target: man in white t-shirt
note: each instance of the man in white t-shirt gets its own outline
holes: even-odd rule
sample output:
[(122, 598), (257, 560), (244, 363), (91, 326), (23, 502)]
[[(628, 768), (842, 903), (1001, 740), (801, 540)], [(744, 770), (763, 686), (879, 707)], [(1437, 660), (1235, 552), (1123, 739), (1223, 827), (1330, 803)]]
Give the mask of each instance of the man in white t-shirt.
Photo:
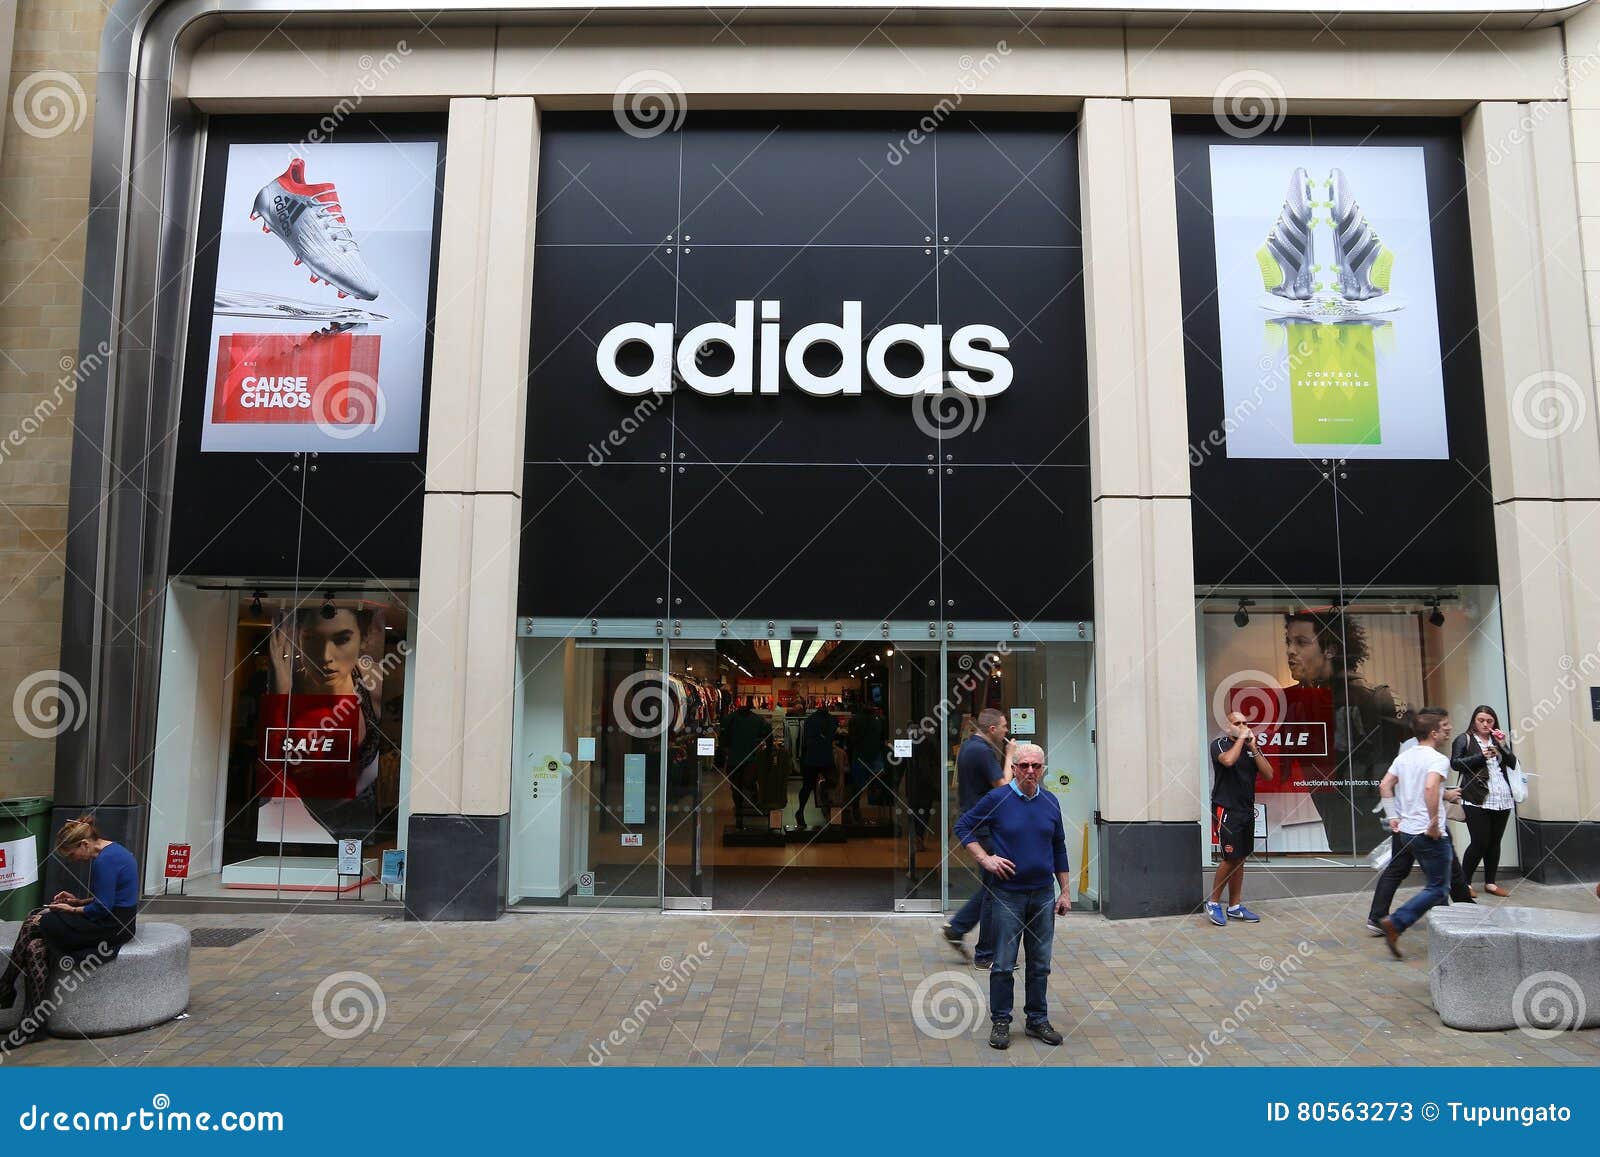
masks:
[(1384, 812), (1426, 874), (1426, 886), (1395, 913), (1378, 921), (1390, 952), (1398, 959), (1402, 957), (1397, 938), (1433, 906), (1447, 900), (1449, 874), (1453, 859), (1445, 812), (1446, 792), (1444, 784), (1451, 768), (1447, 753), (1453, 729), (1446, 710), (1430, 707), (1415, 713), (1413, 727), (1417, 745), (1397, 756), (1379, 787)]

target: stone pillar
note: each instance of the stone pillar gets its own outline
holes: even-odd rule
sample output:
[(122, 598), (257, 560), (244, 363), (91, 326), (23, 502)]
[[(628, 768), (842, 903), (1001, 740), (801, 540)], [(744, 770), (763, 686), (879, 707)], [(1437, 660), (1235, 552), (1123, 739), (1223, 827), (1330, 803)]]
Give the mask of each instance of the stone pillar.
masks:
[[(1600, 686), (1600, 427), (1590, 349), (1591, 318), (1585, 304), (1585, 278), (1600, 285), (1600, 252), (1587, 245), (1580, 264), (1579, 188), (1588, 179), (1581, 164), (1575, 169), (1572, 114), (1563, 102), (1483, 102), (1466, 118), (1464, 142), (1498, 552), (1510, 720), (1518, 756), (1537, 777), (1519, 813), (1519, 849), (1524, 873), (1536, 882), (1593, 882), (1600, 874), (1600, 725), (1591, 716), (1591, 687)], [(1592, 140), (1580, 148), (1600, 159)]]
[(529, 344), (539, 118), (532, 98), (452, 99), (450, 107), (429, 420), (416, 662), (406, 906), (416, 919), (495, 919), (506, 899), (513, 730), (515, 619)]
[(1201, 849), (1196, 796), (1203, 786), (1193, 715), (1196, 657), (1187, 424), (1170, 102), (1158, 99), (1086, 100), (1079, 132), (1083, 211), (1095, 567), (1096, 729), (1104, 911), (1113, 918), (1193, 912), (1201, 900)]

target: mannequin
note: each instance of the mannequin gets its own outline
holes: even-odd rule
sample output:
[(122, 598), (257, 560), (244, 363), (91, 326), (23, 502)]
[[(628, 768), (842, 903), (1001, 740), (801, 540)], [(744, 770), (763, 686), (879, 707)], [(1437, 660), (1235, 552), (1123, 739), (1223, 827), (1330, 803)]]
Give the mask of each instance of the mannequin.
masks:
[(797, 826), (803, 829), (808, 827), (804, 815), (806, 806), (814, 791), (819, 791), (833, 769), (833, 740), (838, 728), (833, 715), (819, 704), (805, 719), (802, 727), (799, 756), (802, 784), (796, 814)]

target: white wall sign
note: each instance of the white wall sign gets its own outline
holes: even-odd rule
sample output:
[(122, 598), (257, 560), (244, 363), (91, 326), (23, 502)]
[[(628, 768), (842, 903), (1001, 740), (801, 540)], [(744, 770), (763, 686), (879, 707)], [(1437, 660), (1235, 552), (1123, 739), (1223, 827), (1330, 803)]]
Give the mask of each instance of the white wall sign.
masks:
[(697, 756), (711, 756), (715, 754), (715, 736), (702, 736), (697, 738), (696, 743), (696, 752)]
[(642, 833), (622, 833), (620, 837), (620, 846), (625, 847), (643, 848), (643, 837)]
[(913, 753), (913, 741), (910, 739), (900, 739), (898, 738), (893, 741), (893, 750), (894, 756), (898, 759), (910, 758)]
[(19, 840), (0, 842), (0, 891), (10, 891), (35, 882), (38, 878), (36, 839), (30, 835)]
[(593, 761), (596, 757), (596, 739), (592, 737), (579, 737), (577, 745), (577, 758), (581, 761)]
[(1010, 713), (1010, 729), (1012, 734), (1020, 736), (1030, 736), (1035, 734), (1035, 708), (1013, 707)]
[(363, 871), (362, 858), (362, 841), (351, 839), (341, 839), (338, 844), (338, 858), (337, 871), (339, 875), (361, 875)]
[[(625, 322), (613, 328), (597, 343), (596, 366), (606, 385), (625, 395), (670, 394), (675, 388), (674, 372), (692, 390), (705, 396), (778, 394), (781, 368), (798, 389), (818, 397), (861, 394), (863, 375), (862, 301), (842, 302), (841, 323), (813, 322), (792, 333), (785, 347), (780, 336), (781, 302), (761, 300), (758, 344), (755, 301), (736, 301), (734, 322), (710, 321), (691, 328), (677, 341), (675, 362), (672, 323)], [(991, 325), (971, 324), (956, 329), (946, 342), (943, 325), (898, 323), (882, 327), (865, 346), (865, 378), (884, 393), (900, 398), (939, 394), (948, 386), (974, 397), (992, 397), (1009, 388), (1013, 375), (1007, 335)], [(831, 345), (841, 354), (841, 365), (831, 374), (815, 374), (805, 366), (805, 352), (815, 344)], [(920, 368), (910, 376), (894, 373), (887, 365), (888, 350), (902, 344), (920, 351)], [(650, 365), (638, 374), (626, 374), (617, 363), (618, 351), (635, 342), (650, 350)], [(707, 345), (720, 345), (732, 352), (732, 364), (720, 374), (709, 374), (700, 366), (697, 354)], [(945, 369), (946, 352), (955, 369)]]

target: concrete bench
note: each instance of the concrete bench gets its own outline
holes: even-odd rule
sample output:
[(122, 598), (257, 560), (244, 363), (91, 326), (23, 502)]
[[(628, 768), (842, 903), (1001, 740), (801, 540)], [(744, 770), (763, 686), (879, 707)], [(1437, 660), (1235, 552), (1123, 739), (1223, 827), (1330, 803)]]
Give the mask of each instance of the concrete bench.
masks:
[[(69, 970), (53, 967), (51, 997), (58, 1003), (48, 1022), (52, 1037), (95, 1037), (135, 1031), (168, 1021), (186, 1009), (189, 1000), (189, 930), (176, 925), (140, 921), (135, 938), (122, 947), (116, 959), (90, 969), (85, 965)], [(10, 1032), (22, 1018), (23, 986), (19, 979), (15, 1003), (10, 1010), (0, 1010), (0, 1032)], [(0, 924), (0, 956), (8, 959), (20, 925), (15, 922)]]
[(1447, 1027), (1474, 1031), (1524, 1029), (1556, 1031), (1600, 1026), (1600, 915), (1544, 909), (1455, 905), (1430, 910), (1430, 985), (1432, 1002)]

